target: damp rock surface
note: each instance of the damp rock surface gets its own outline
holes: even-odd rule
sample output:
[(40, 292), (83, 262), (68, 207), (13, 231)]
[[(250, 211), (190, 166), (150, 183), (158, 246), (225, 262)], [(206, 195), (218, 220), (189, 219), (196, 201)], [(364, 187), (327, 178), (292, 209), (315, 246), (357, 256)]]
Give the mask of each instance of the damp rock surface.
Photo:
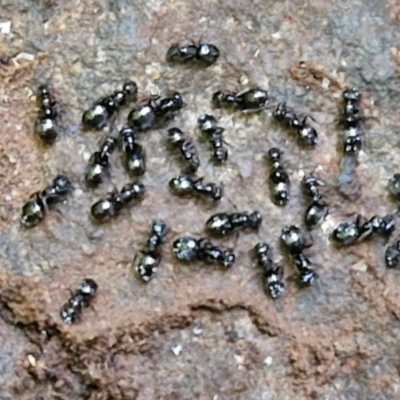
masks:
[[(386, 194), (386, 180), (400, 169), (400, 161), (395, 152), (399, 145), (400, 2), (264, 1), (113, 1), (22, 0), (3, 4), (0, 25), (0, 348), (0, 399), (215, 399), (352, 399), (387, 400), (399, 397), (400, 385), (398, 356), (400, 349), (399, 296), (400, 278), (398, 271), (385, 269), (383, 257), (385, 242), (380, 238), (341, 250), (330, 245), (328, 235), (337, 223), (358, 212), (366, 216), (385, 215), (398, 207)], [(138, 83), (140, 99), (177, 90), (181, 92), (186, 106), (168, 126), (139, 135), (147, 155), (146, 196), (139, 204), (128, 207), (109, 223), (99, 226), (88, 216), (91, 204), (129, 181), (118, 150), (112, 155), (110, 180), (93, 190), (85, 187), (84, 174), (88, 159), (106, 132), (83, 132), (80, 122), (83, 111), (99, 98), (118, 89), (128, 78)], [(279, 234), (284, 225), (301, 223), (306, 204), (299, 187), (303, 174), (313, 173), (326, 183), (325, 192), (331, 208), (325, 224), (311, 232), (314, 245), (307, 252), (321, 278), (313, 288), (298, 288), (292, 263), (281, 256), (287, 292), (274, 303), (264, 291), (261, 273), (252, 263), (249, 252), (259, 240), (269, 242), (275, 259), (280, 260)], [(201, 235), (206, 221), (213, 212), (259, 210), (264, 219), (258, 233), (250, 231), (217, 242), (236, 249), (236, 264), (228, 271), (195, 263), (188, 265), (177, 263), (170, 251), (173, 240), (184, 235)], [(179, 162), (166, 148), (166, 128), (178, 126), (196, 143), (202, 161), (199, 176), (224, 185), (225, 198), (215, 207), (195, 199), (177, 198), (168, 191), (168, 181), (181, 172)], [(357, 86), (362, 95), (364, 146), (355, 166), (341, 162), (337, 122), (341, 91), (347, 86)], [(74, 191), (33, 230), (22, 230), (19, 224), (20, 210), (30, 195), (48, 185), (57, 174), (66, 174), (74, 183)], [(142, 247), (154, 218), (165, 220), (170, 228), (155, 278), (147, 286), (135, 278), (131, 260)], [(57, 102), (61, 133), (53, 147), (42, 146), (32, 132), (38, 109), (32, 95), (38, 84), (49, 83)], [(210, 99), (215, 90), (237, 91), (257, 85), (269, 91), (271, 108), (254, 115), (211, 109)], [(272, 107), (283, 100), (300, 115), (312, 114), (320, 141), (314, 150), (299, 147), (294, 135), (271, 120)], [(216, 44), (222, 53), (218, 61), (210, 67), (167, 65), (164, 59), (168, 47), (175, 42), (186, 44), (193, 40)], [(293, 183), (289, 204), (283, 209), (271, 204), (264, 156), (270, 147), (282, 148), (284, 163)], [(230, 154), (225, 166), (213, 166), (208, 146), (195, 133), (197, 117), (205, 113), (216, 115)], [(94, 278), (100, 288), (90, 307), (83, 309), (80, 322), (69, 327), (61, 321), (58, 313), (82, 278)], [(113, 122), (111, 133), (116, 133), (126, 120), (130, 107), (126, 107)]]

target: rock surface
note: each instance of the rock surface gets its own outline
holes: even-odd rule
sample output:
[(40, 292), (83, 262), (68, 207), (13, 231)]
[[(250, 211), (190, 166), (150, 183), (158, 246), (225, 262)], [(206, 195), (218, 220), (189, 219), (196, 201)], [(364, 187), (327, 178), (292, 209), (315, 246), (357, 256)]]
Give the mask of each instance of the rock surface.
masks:
[[(375, 240), (340, 250), (331, 246), (327, 237), (335, 224), (354, 213), (383, 215), (397, 208), (384, 189), (389, 176), (400, 171), (400, 159), (395, 156), (399, 144), (400, 2), (258, 1), (162, 1), (48, 0), (40, 2), (3, 2), (0, 29), (0, 196), (0, 399), (205, 399), (222, 400), (245, 399), (396, 399), (399, 395), (400, 314), (399, 310), (400, 278), (398, 271), (386, 270), (383, 260), (384, 240)], [(82, 113), (94, 100), (119, 88), (127, 78), (137, 81), (141, 98), (174, 90), (180, 91), (187, 106), (169, 126), (178, 126), (196, 141), (202, 162), (201, 176), (224, 184), (226, 196), (216, 208), (192, 199), (179, 199), (168, 193), (167, 182), (180, 171), (178, 162), (165, 148), (165, 129), (150, 131), (139, 138), (147, 152), (146, 199), (100, 228), (88, 216), (90, 205), (113, 189), (129, 181), (117, 152), (112, 156), (111, 180), (94, 191), (86, 188), (83, 177), (88, 155), (95, 151), (104, 132), (83, 132), (80, 123)], [(314, 288), (298, 288), (293, 266), (283, 257), (287, 291), (282, 298), (274, 302), (263, 291), (261, 275), (249, 259), (249, 252), (259, 239), (269, 242), (279, 260), (279, 233), (284, 224), (301, 224), (305, 203), (298, 188), (303, 174), (313, 172), (327, 183), (325, 190), (331, 207), (326, 223), (312, 232), (313, 245), (309, 251), (321, 278)], [(229, 272), (198, 264), (188, 266), (175, 263), (170, 251), (172, 240), (185, 233), (200, 235), (210, 213), (236, 210), (261, 210), (264, 220), (259, 233), (247, 233), (220, 242), (236, 248), (237, 262)], [(291, 134), (272, 122), (270, 112), (247, 116), (209, 109), (211, 94), (218, 89), (238, 90), (255, 84), (270, 90), (272, 105), (285, 100), (303, 115), (308, 113), (315, 118), (321, 141), (314, 151), (300, 148)], [(337, 121), (341, 90), (347, 85), (357, 86), (362, 92), (366, 142), (350, 184), (337, 187), (340, 170)], [(75, 192), (37, 227), (27, 232), (19, 227), (20, 209), (30, 194), (47, 185), (58, 172), (68, 175), (74, 183)], [(144, 241), (154, 217), (165, 219), (171, 229), (156, 278), (145, 286), (134, 277), (130, 263)], [(50, 83), (58, 103), (62, 133), (53, 147), (43, 147), (32, 132), (37, 110), (31, 94), (40, 83)], [(193, 40), (213, 42), (221, 49), (221, 60), (209, 68), (165, 65), (164, 57), (169, 44)], [(270, 203), (264, 155), (271, 146), (282, 147), (293, 188), (290, 203), (283, 210)], [(212, 111), (224, 128), (231, 159), (225, 167), (210, 164), (207, 146), (196, 139), (194, 131), (198, 115)], [(94, 278), (99, 286), (98, 296), (74, 326), (62, 324), (58, 311), (83, 277)], [(113, 131), (123, 125), (128, 109), (118, 116)]]

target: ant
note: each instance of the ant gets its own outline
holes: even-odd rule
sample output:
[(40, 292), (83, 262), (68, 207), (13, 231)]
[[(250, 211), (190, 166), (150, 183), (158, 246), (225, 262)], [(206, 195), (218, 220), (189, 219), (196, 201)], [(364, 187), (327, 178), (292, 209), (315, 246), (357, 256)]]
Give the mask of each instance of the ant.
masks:
[(400, 175), (399, 173), (395, 173), (389, 180), (388, 184), (388, 188), (389, 192), (396, 200), (400, 200)]
[(240, 230), (248, 228), (253, 229), (258, 229), (262, 222), (262, 217), (258, 211), (254, 211), (251, 213), (238, 212), (234, 213), (218, 213), (211, 216), (207, 221), (205, 226), (207, 231), (214, 236), (224, 236), (232, 234)]
[(260, 111), (264, 109), (268, 103), (269, 99), (268, 91), (258, 88), (251, 88), (240, 91), (236, 93), (230, 92), (225, 93), (221, 91), (215, 92), (212, 97), (212, 105), (216, 108), (232, 108), (239, 109), (245, 113), (251, 113)]
[(392, 245), (387, 247), (385, 251), (385, 262), (387, 267), (390, 268), (399, 268), (400, 266), (400, 240), (397, 240), (395, 244)]
[(224, 128), (217, 126), (217, 120), (211, 115), (206, 114), (198, 117), (198, 127), (201, 132), (206, 136), (213, 150), (212, 160), (215, 162), (220, 164), (226, 162), (228, 158), (228, 151), (224, 145), (223, 136)]
[(91, 156), (86, 170), (85, 179), (88, 185), (92, 186), (96, 186), (103, 182), (105, 176), (109, 174), (109, 160), (111, 155), (115, 149), (117, 141), (114, 137), (108, 136), (103, 141), (98, 151), (94, 152)]
[(71, 181), (66, 177), (62, 175), (59, 175), (53, 179), (52, 183), (40, 192), (37, 192), (31, 195), (27, 203), (22, 208), (21, 224), (27, 228), (31, 228), (35, 226), (43, 220), (49, 208), (58, 202), (60, 202), (64, 196), (68, 194), (72, 189)]
[(185, 138), (185, 134), (178, 128), (174, 127), (175, 128), (170, 128), (167, 132), (169, 142), (173, 148), (178, 148), (180, 152), (182, 157), (186, 164), (186, 173), (195, 173), (198, 169), (200, 165), (200, 162), (197, 151), (192, 141)]
[(37, 93), (37, 102), (39, 106), (38, 118), (35, 123), (35, 133), (39, 136), (41, 140), (47, 144), (52, 144), (56, 139), (58, 135), (58, 129), (55, 121), (58, 114), (55, 106), (56, 104), (50, 93), (50, 91), (47, 85), (39, 85)]
[(119, 131), (119, 138), (123, 153), (123, 163), (128, 173), (135, 176), (139, 176), (144, 174), (146, 169), (146, 164), (145, 153), (142, 146), (136, 140), (135, 130), (130, 127), (126, 126)]
[(185, 175), (181, 175), (177, 177), (170, 180), (169, 185), (170, 189), (176, 194), (182, 196), (194, 194), (198, 194), (202, 196), (207, 199), (210, 199), (214, 201), (220, 201), (222, 197), (223, 193), (222, 188), (213, 183), (203, 183), (204, 178), (200, 178), (194, 179)]
[(343, 145), (343, 152), (346, 154), (356, 154), (362, 149), (362, 138), (359, 113), (360, 93), (356, 88), (346, 88), (343, 93), (343, 109), (340, 124), (344, 130), (342, 139)]
[(319, 187), (324, 185), (323, 183), (312, 176), (304, 176), (301, 184), (303, 192), (305, 196), (311, 199), (311, 204), (307, 208), (304, 215), (304, 220), (305, 224), (309, 227), (313, 227), (317, 225), (321, 220), (325, 218), (328, 212), (328, 208), (326, 204), (322, 195), (320, 194)]
[(167, 233), (167, 227), (164, 221), (159, 220), (153, 222), (150, 234), (147, 240), (145, 248), (140, 252), (141, 254), (137, 262), (135, 263), (134, 268), (139, 277), (145, 282), (150, 281), (154, 276), (158, 268), (160, 261), (159, 249)]
[(214, 264), (222, 266), (227, 269), (231, 268), (235, 261), (235, 255), (232, 249), (222, 249), (213, 244), (206, 238), (197, 239), (187, 236), (185, 236), (178, 239), (173, 242), (173, 252), (178, 259), (182, 261), (191, 261), (195, 260), (209, 264)]
[(172, 118), (175, 112), (179, 111), (184, 105), (180, 92), (175, 92), (170, 96), (160, 100), (158, 96), (152, 98), (145, 103), (134, 108), (128, 115), (128, 125), (140, 131), (144, 131), (153, 128), (161, 122)]
[(214, 45), (205, 43), (201, 43), (197, 45), (192, 44), (185, 46), (179, 46), (179, 44), (174, 44), (168, 49), (166, 57), (167, 62), (178, 62), (182, 63), (191, 61), (195, 61), (202, 64), (208, 66), (216, 62), (219, 57), (220, 53), (219, 49)]
[(258, 266), (262, 269), (265, 283), (265, 286), (268, 290), (272, 298), (275, 299), (282, 295), (285, 289), (284, 283), (282, 278), (283, 274), (282, 268), (278, 266), (276, 267), (273, 262), (269, 255), (269, 246), (264, 242), (259, 242), (254, 248), (254, 253), (256, 262)]
[(277, 148), (271, 148), (268, 152), (267, 156), (270, 162), (272, 167), (272, 171), (269, 176), (269, 179), (271, 190), (272, 201), (277, 205), (281, 206), (285, 206), (288, 202), (290, 194), (290, 181), (289, 177), (287, 173), (282, 166), (281, 161), (282, 152)]
[(82, 117), (82, 122), (85, 127), (93, 129), (102, 129), (107, 124), (109, 120), (121, 107), (125, 106), (128, 102), (135, 101), (137, 97), (138, 88), (136, 83), (132, 81), (127, 81), (123, 86), (122, 90), (116, 91), (109, 96), (102, 98), (94, 103), (89, 109), (85, 111)]
[(96, 294), (98, 287), (97, 283), (91, 279), (84, 279), (78, 286), (75, 291), (75, 292), (65, 305), (61, 308), (60, 315), (63, 322), (67, 324), (71, 324), (78, 320), (79, 317), (83, 308), (88, 306)]
[(292, 128), (297, 131), (298, 137), (301, 142), (307, 145), (313, 146), (317, 144), (318, 139), (318, 135), (316, 131), (312, 126), (307, 123), (307, 119), (312, 117), (306, 115), (301, 122), (299, 118), (293, 111), (288, 110), (285, 102), (279, 104), (273, 113), (273, 117), (278, 121), (289, 128)]
[(348, 246), (366, 239), (370, 237), (374, 234), (380, 234), (388, 236), (395, 230), (395, 223), (392, 215), (387, 215), (383, 217), (375, 216), (366, 221), (359, 213), (354, 221), (346, 221), (339, 224), (334, 230), (331, 235), (331, 240), (339, 245)]
[(313, 270), (313, 265), (306, 255), (304, 255), (303, 250), (310, 246), (306, 241), (304, 235), (300, 229), (300, 228), (294, 225), (283, 227), (281, 235), (281, 241), (286, 249), (288, 250), (289, 254), (294, 262), (301, 283), (307, 285), (312, 285), (320, 276)]
[(91, 214), (96, 221), (101, 222), (105, 222), (109, 220), (118, 214), (121, 210), (123, 208), (133, 200), (140, 200), (143, 196), (145, 192), (145, 188), (143, 184), (139, 182), (135, 182), (127, 184), (123, 187), (119, 193), (115, 192), (111, 193), (108, 197), (101, 199), (95, 203), (91, 207)]

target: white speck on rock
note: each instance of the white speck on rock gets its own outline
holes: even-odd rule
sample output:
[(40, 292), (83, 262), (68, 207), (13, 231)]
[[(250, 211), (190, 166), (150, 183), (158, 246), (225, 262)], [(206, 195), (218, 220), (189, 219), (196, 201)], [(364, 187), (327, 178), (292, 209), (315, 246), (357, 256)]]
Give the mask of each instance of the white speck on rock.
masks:
[(171, 350), (174, 354), (175, 356), (179, 356), (181, 354), (182, 350), (182, 346), (180, 345), (176, 345), (176, 346), (171, 348)]
[(330, 218), (328, 214), (328, 216), (324, 222), (320, 225), (322, 230), (324, 233), (331, 232), (335, 226), (336, 225), (335, 221), (331, 218)]
[(267, 356), (264, 360), (264, 364), (268, 366), (271, 366), (273, 363), (273, 358), (271, 356)]
[(75, 198), (79, 198), (83, 195), (83, 191), (82, 190), (78, 188), (79, 189), (75, 189), (73, 193), (73, 195)]
[(83, 152), (83, 157), (84, 161), (88, 162), (91, 156), (90, 152), (86, 151)]
[(279, 31), (272, 34), (271, 35), (272, 38), (275, 39), (281, 39), (281, 37), (282, 37), (280, 32)]
[(7, 34), (9, 34), (11, 31), (11, 21), (0, 22), (0, 33)]
[(15, 60), (19, 60), (21, 59), (29, 61), (33, 61), (35, 58), (36, 57), (32, 54), (24, 52), (22, 52), (17, 55), (16, 54)]
[(203, 330), (202, 328), (198, 327), (194, 327), (193, 330), (193, 334), (197, 336), (202, 334)]
[(242, 365), (244, 362), (244, 356), (236, 354), (234, 354), (234, 357), (236, 361), (239, 365)]
[(245, 85), (244, 86), (248, 84), (249, 82), (249, 80), (247, 76), (243, 75), (240, 77), (240, 81), (241, 85)]
[(366, 272), (368, 268), (368, 267), (363, 260), (361, 260), (351, 266), (351, 269), (358, 272)]
[(330, 81), (328, 78), (324, 77), (322, 80), (321, 85), (322, 88), (326, 90), (329, 88), (331, 82)]

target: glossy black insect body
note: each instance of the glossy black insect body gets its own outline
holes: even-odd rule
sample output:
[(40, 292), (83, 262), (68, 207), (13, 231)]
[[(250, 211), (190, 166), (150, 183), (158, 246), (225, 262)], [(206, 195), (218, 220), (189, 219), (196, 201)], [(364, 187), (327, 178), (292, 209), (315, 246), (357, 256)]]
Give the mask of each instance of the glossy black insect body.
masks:
[(374, 234), (380, 234), (388, 237), (395, 229), (395, 223), (392, 215), (387, 215), (383, 217), (375, 216), (365, 222), (364, 218), (358, 214), (354, 221), (346, 221), (339, 224), (334, 230), (331, 235), (331, 240), (339, 245), (346, 246), (362, 241), (369, 238)]
[(122, 90), (116, 91), (112, 94), (99, 100), (93, 104), (91, 108), (85, 111), (82, 117), (82, 122), (85, 127), (93, 129), (101, 129), (106, 126), (112, 116), (122, 107), (131, 102), (136, 100), (137, 96), (138, 88), (136, 83), (132, 81), (127, 81), (123, 86)]
[(235, 93), (225, 93), (221, 91), (215, 92), (212, 97), (212, 103), (214, 107), (219, 108), (233, 108), (238, 109), (245, 113), (249, 113), (256, 112), (260, 111), (264, 109), (268, 103), (269, 99), (268, 92), (262, 89), (258, 88), (251, 88)]
[(161, 124), (172, 118), (184, 105), (181, 95), (177, 92), (174, 92), (171, 96), (161, 99), (157, 97), (151, 99), (145, 103), (134, 108), (128, 115), (128, 125), (139, 131), (143, 131), (157, 127)]
[(71, 324), (77, 321), (81, 314), (82, 309), (88, 306), (97, 293), (98, 285), (94, 280), (90, 279), (84, 279), (78, 286), (75, 291), (75, 292), (64, 306), (61, 308), (60, 315), (63, 322), (67, 324)]
[(219, 49), (215, 45), (211, 44), (204, 43), (200, 43), (198, 46), (193, 44), (185, 46), (179, 46), (178, 44), (174, 44), (169, 48), (167, 52), (166, 59), (169, 62), (178, 62), (182, 63), (187, 62), (194, 61), (208, 66), (216, 62), (220, 54)]
[(123, 208), (134, 200), (140, 200), (143, 196), (145, 192), (145, 188), (143, 184), (139, 182), (134, 182), (124, 186), (119, 193), (117, 192), (111, 193), (111, 195), (98, 201), (91, 206), (91, 214), (96, 221), (101, 222), (105, 222), (109, 220), (118, 214), (121, 210)]
[(302, 253), (298, 253), (293, 256), (294, 261), (299, 277), (301, 283), (305, 285), (312, 285), (319, 277), (317, 273), (313, 269), (313, 265), (309, 259)]
[(56, 103), (52, 97), (49, 89), (46, 85), (42, 85), (38, 87), (37, 96), (37, 103), (39, 107), (38, 117), (35, 123), (35, 131), (38, 136), (41, 140), (47, 144), (52, 144), (57, 138), (59, 129), (56, 123), (57, 111), (56, 106), (55, 108)]
[(72, 189), (72, 185), (69, 179), (65, 176), (59, 175), (53, 180), (51, 184), (40, 192), (33, 193), (28, 201), (22, 208), (21, 224), (27, 228), (31, 228), (35, 226), (43, 220), (49, 208), (50, 208), (63, 199)]
[(361, 117), (360, 119), (359, 111), (360, 93), (356, 88), (347, 88), (343, 93), (343, 109), (340, 123), (343, 130), (342, 136), (343, 148), (343, 152), (346, 154), (357, 154), (361, 150), (362, 146)]
[(270, 184), (272, 201), (277, 205), (281, 206), (285, 206), (288, 202), (290, 194), (290, 180), (288, 175), (281, 163), (281, 158), (282, 152), (277, 148), (271, 148), (268, 152), (268, 158), (271, 165), (272, 170), (269, 176), (269, 180)]
[(305, 237), (300, 228), (294, 225), (283, 227), (281, 235), (281, 240), (283, 244), (290, 254), (296, 254), (301, 253), (304, 249), (308, 247)]
[(88, 185), (92, 186), (96, 186), (103, 182), (104, 178), (109, 174), (109, 160), (111, 155), (115, 149), (117, 142), (116, 138), (110, 137), (106, 137), (100, 146), (99, 150), (93, 153), (90, 159), (86, 170), (85, 179)]
[(385, 262), (387, 267), (390, 268), (396, 268), (396, 269), (400, 268), (400, 240), (397, 240), (394, 244), (387, 247), (385, 251)]
[(146, 170), (146, 162), (145, 153), (143, 148), (141, 144), (137, 143), (135, 132), (131, 127), (123, 127), (119, 133), (119, 139), (122, 150), (123, 156), (123, 163), (126, 170), (130, 175), (135, 176), (139, 176), (144, 174)]
[(312, 176), (304, 176), (302, 183), (302, 189), (304, 194), (307, 198), (311, 199), (311, 203), (307, 208), (305, 212), (304, 219), (305, 224), (309, 227), (314, 227), (323, 220), (326, 216), (328, 212), (328, 208), (324, 198), (320, 192), (319, 188), (324, 184)]
[(310, 285), (314, 283), (319, 277), (317, 273), (313, 270), (313, 266), (310, 260), (305, 256), (303, 251), (310, 246), (306, 241), (305, 237), (299, 227), (292, 225), (282, 229), (281, 240), (284, 246), (288, 251), (295, 265), (301, 283), (305, 285)]
[(287, 109), (286, 103), (280, 103), (277, 107), (273, 113), (273, 117), (283, 125), (296, 131), (299, 141), (304, 144), (313, 146), (317, 144), (318, 139), (318, 135), (316, 131), (307, 121), (310, 116), (305, 116), (301, 121), (299, 118), (293, 111)]
[(399, 201), (400, 199), (400, 175), (399, 173), (395, 173), (389, 180), (388, 184), (388, 188), (389, 192), (395, 199)]
[(134, 263), (134, 268), (139, 277), (145, 282), (150, 281), (154, 276), (158, 268), (160, 261), (160, 248), (167, 233), (167, 227), (164, 221), (159, 220), (153, 222), (150, 234), (147, 240), (146, 246), (141, 252), (138, 258)]
[(200, 165), (200, 162), (197, 151), (192, 141), (188, 140), (183, 132), (178, 128), (175, 127), (167, 130), (168, 140), (172, 148), (179, 149), (181, 155), (186, 165), (185, 171), (188, 173), (195, 173), (198, 169)]
[(247, 229), (258, 229), (262, 222), (262, 217), (258, 211), (255, 211), (251, 213), (235, 212), (237, 213), (218, 213), (213, 215), (207, 220), (206, 225), (206, 230), (211, 234), (215, 236), (224, 236), (232, 234), (240, 230)]
[(201, 196), (206, 199), (217, 201), (221, 200), (223, 193), (222, 188), (213, 183), (203, 183), (203, 178), (194, 179), (188, 176), (184, 175), (180, 175), (169, 182), (169, 186), (173, 193), (182, 196), (188, 195), (197, 194)]
[(173, 252), (178, 259), (184, 261), (192, 261), (196, 260), (208, 264), (214, 264), (222, 266), (228, 270), (235, 263), (235, 255), (231, 249), (223, 249), (218, 247), (212, 243), (206, 238), (196, 239), (192, 237), (185, 236), (174, 241), (173, 246)]
[(268, 291), (273, 299), (275, 299), (282, 295), (285, 289), (283, 278), (282, 268), (278, 266), (275, 266), (272, 260), (269, 255), (269, 247), (265, 242), (260, 242), (255, 246), (254, 251), (256, 261), (258, 266), (262, 269), (265, 285), (265, 287)]
[(199, 129), (207, 139), (209, 142), (213, 152), (212, 156), (212, 160), (216, 163), (220, 164), (226, 162), (228, 158), (228, 151), (224, 143), (223, 136), (224, 128), (217, 126), (217, 120), (211, 115), (206, 114), (198, 117), (198, 127)]

